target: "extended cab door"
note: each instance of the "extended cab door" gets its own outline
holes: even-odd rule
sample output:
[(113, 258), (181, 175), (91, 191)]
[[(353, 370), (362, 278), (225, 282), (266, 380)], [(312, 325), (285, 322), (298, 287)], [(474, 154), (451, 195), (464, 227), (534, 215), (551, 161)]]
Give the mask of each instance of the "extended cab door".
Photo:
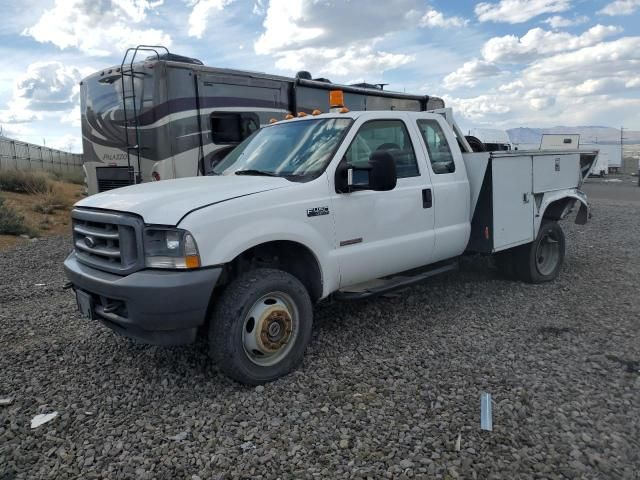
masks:
[(417, 129), (421, 138), (421, 147), (426, 155), (428, 167), (430, 169), (433, 192), (433, 209), (435, 213), (435, 244), (433, 254), (434, 261), (440, 261), (457, 256), (464, 252), (469, 239), (470, 229), (470, 189), (464, 162), (453, 131), (440, 114), (425, 114), (418, 117), (414, 125)]
[(389, 112), (389, 114), (363, 115), (356, 122), (339, 152), (342, 156), (340, 161), (350, 165), (367, 166), (372, 151), (387, 150), (395, 158), (398, 180), (395, 189), (383, 192), (369, 191), (359, 191), (348, 193), (335, 193), (335, 175), (329, 176), (336, 233), (335, 253), (341, 276), (340, 287), (348, 286), (431, 263), (434, 243), (434, 215), (430, 200), (430, 180), (423, 161), (418, 161), (421, 154), (418, 132), (408, 124), (408, 118), (405, 114)]

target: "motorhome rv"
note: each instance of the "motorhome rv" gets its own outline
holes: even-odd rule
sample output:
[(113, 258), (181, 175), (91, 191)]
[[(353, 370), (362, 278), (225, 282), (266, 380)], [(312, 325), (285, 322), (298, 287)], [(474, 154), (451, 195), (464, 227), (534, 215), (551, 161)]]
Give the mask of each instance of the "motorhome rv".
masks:
[(281, 120), (288, 114), (309, 114), (330, 111), (329, 92), (335, 88), (344, 92), (345, 107), (353, 111), (380, 110), (422, 111), (444, 108), (443, 99), (422, 95), (412, 95), (384, 90), (383, 85), (361, 84), (357, 86), (336, 85), (324, 78), (314, 78), (307, 72), (301, 71), (293, 78), (248, 71), (209, 67), (199, 60), (173, 54), (163, 47), (140, 46), (128, 49), (121, 64), (94, 73), (81, 81), (81, 118), (87, 190), (91, 194), (141, 182), (205, 175), (238, 144), (272, 119)]

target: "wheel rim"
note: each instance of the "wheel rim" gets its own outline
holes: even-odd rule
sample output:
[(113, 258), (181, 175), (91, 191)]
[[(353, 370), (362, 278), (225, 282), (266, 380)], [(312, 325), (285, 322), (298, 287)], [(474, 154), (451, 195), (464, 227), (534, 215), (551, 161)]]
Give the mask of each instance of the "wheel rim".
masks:
[(552, 231), (547, 231), (539, 243), (536, 250), (536, 265), (538, 272), (542, 275), (547, 276), (553, 273), (557, 266), (560, 256), (560, 246), (559, 241), (553, 233)]
[(261, 366), (270, 366), (277, 363), (287, 356), (294, 344), (299, 330), (299, 313), (294, 301), (289, 295), (283, 292), (271, 292), (255, 302), (250, 309), (244, 320), (243, 327), (243, 347), (248, 358), (255, 364)]

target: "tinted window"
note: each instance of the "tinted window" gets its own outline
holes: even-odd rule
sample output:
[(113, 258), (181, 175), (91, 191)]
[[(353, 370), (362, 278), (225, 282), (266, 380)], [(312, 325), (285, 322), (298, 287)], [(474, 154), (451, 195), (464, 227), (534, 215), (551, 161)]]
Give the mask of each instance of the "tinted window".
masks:
[(433, 120), (418, 120), (418, 126), (427, 148), (433, 171), (437, 174), (450, 173), (455, 172), (455, 165), (449, 144), (443, 131), (437, 121)]
[(401, 120), (377, 120), (365, 123), (360, 129), (350, 146), (346, 154), (347, 164), (359, 167), (367, 167), (370, 155), (376, 151), (387, 151), (394, 157), (398, 178), (419, 176), (419, 172), (415, 153), (405, 125)]
[(256, 113), (244, 113), (216, 112), (211, 115), (211, 129), (213, 142), (217, 144), (232, 144), (239, 143), (261, 127)]

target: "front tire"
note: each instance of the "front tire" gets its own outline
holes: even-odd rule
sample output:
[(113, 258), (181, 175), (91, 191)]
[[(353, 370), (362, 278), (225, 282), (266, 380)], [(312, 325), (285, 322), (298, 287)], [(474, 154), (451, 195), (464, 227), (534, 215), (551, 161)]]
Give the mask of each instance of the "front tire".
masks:
[(215, 306), (209, 327), (209, 343), (210, 355), (225, 374), (241, 383), (255, 385), (272, 381), (289, 373), (301, 363), (306, 347), (310, 340), (313, 320), (312, 304), (308, 292), (297, 278), (283, 271), (272, 269), (260, 268), (241, 275), (230, 283), (222, 293)]
[(531, 243), (516, 248), (513, 253), (514, 261), (514, 265), (518, 278), (526, 282), (533, 283), (542, 283), (554, 280), (558, 275), (564, 260), (565, 252), (565, 237), (561, 227), (557, 222), (553, 221), (543, 220), (537, 238)]

